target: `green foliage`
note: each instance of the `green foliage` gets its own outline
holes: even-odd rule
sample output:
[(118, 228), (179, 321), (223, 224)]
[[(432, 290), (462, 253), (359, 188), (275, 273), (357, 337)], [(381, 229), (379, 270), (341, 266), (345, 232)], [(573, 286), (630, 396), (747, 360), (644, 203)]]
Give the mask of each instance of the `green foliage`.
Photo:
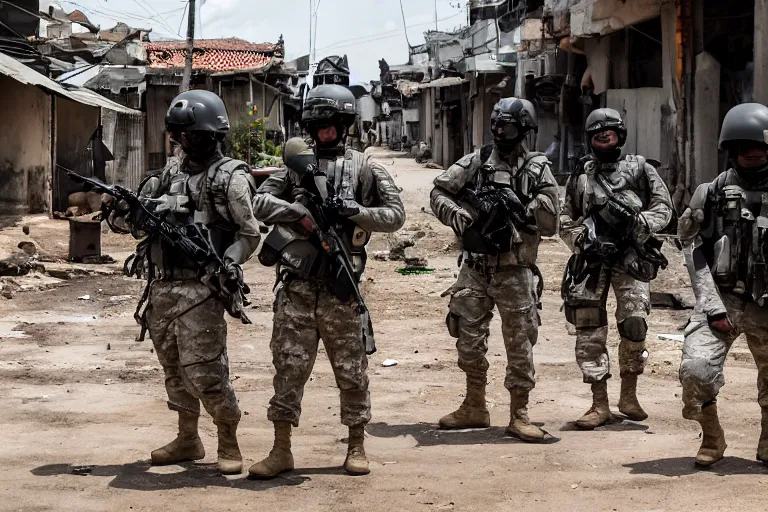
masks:
[[(263, 165), (278, 165), (282, 162), (280, 158), (282, 154), (282, 148), (276, 145), (271, 141), (266, 141), (264, 147), (265, 151), (262, 154), (262, 139), (265, 119), (261, 118), (256, 120), (249, 125), (245, 124), (237, 125), (232, 128), (227, 136), (227, 141), (232, 153), (233, 157), (240, 160), (247, 161), (250, 147), (251, 164)], [(265, 164), (261, 162), (270, 162)]]

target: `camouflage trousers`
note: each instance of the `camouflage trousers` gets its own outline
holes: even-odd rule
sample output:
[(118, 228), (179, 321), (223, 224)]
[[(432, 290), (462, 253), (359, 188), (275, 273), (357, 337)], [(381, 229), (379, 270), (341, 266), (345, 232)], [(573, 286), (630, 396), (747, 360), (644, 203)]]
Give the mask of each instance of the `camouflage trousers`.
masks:
[[(634, 279), (623, 272), (614, 270), (610, 277), (610, 286), (613, 290), (617, 301), (615, 316), (619, 329), (620, 336), (619, 351), (620, 376), (638, 375), (643, 373), (647, 357), (645, 340), (646, 320), (651, 311), (650, 296), (650, 284)], [(609, 357), (607, 347), (608, 325), (602, 327), (590, 328), (577, 328), (575, 353), (577, 362), (582, 372), (584, 383), (599, 382), (611, 377)], [(627, 335), (627, 320), (635, 326), (631, 339)], [(608, 291), (606, 287), (602, 296), (602, 310), (605, 311)]]
[(488, 349), (489, 326), (493, 316), (493, 307), (498, 307), (502, 328), (502, 333), (507, 355), (505, 388), (529, 391), (535, 387), (534, 375), (533, 348), (537, 341), (539, 322), (534, 276), (530, 268), (519, 266), (502, 267), (488, 277), (464, 263), (457, 281), (443, 296), (451, 295), (447, 322), (451, 335), (457, 339), (458, 365), (467, 375), (468, 379), (484, 383), (489, 365), (486, 356)]
[(768, 408), (768, 310), (751, 302), (747, 303), (731, 294), (722, 297), (734, 330), (731, 334), (722, 334), (712, 331), (709, 326), (706, 314), (695, 311), (685, 329), (685, 338), (679, 375), (683, 390), (683, 418), (695, 420), (700, 419), (702, 406), (715, 402), (719, 391), (725, 383), (723, 370), (727, 355), (735, 339), (743, 332), (758, 369), (758, 401), (761, 408)]
[(322, 338), (340, 392), (341, 422), (347, 426), (363, 426), (371, 420), (369, 385), (367, 372), (368, 362), (362, 340), (362, 324), (354, 303), (344, 304), (322, 287), (304, 280), (294, 279), (283, 283), (278, 290), (274, 306), (273, 334), (270, 345), (276, 374), (273, 381), (275, 393), (270, 402), (267, 418), (271, 421), (288, 421), (298, 428), (305, 383), (309, 380), (318, 353), (319, 341)]
[(159, 361), (164, 369), (169, 409), (200, 414), (200, 401), (216, 422), (238, 423), (241, 414), (229, 376), (229, 368), (226, 346), (227, 327), (224, 306), (212, 297), (209, 289), (197, 280), (156, 281), (152, 284), (148, 314), (149, 330)]

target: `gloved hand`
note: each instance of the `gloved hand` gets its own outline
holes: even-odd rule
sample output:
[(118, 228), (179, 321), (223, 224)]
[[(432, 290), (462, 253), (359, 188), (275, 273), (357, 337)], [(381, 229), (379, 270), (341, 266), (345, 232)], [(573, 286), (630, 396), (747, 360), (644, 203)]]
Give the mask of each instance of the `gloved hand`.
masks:
[(248, 287), (244, 285), (244, 276), (242, 266), (227, 259), (225, 260), (226, 272), (219, 275), (219, 279), (221, 290), (227, 294), (233, 294), (237, 291), (240, 284), (242, 283), (245, 288), (244, 292), (249, 293)]
[(322, 205), (323, 214), (329, 223), (334, 224), (338, 224), (343, 221), (360, 213), (360, 208), (356, 206), (351, 206), (345, 203), (341, 198), (333, 197), (325, 200)]
[(704, 211), (701, 209), (691, 209), (689, 208), (683, 213), (678, 222), (678, 234), (682, 242), (688, 242), (698, 234), (705, 217)]
[(711, 329), (717, 333), (727, 335), (732, 334), (734, 327), (726, 313), (714, 316), (708, 317), (708, 323)]

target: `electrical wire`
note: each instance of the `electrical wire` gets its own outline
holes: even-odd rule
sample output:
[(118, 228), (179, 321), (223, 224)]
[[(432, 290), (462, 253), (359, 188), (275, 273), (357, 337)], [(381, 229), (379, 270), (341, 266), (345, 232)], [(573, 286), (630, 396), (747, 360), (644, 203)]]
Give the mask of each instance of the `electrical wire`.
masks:
[[(62, 2), (76, 7), (92, 14), (106, 17), (112, 19), (119, 18), (123, 15), (114, 11), (112, 12), (107, 12), (98, 8), (85, 6), (76, 2), (68, 0), (62, 0)], [(136, 21), (158, 21), (153, 18), (134, 15), (125, 16)], [(181, 37), (179, 34), (174, 34), (173, 28), (167, 27), (160, 27), (164, 30), (168, 30), (168, 34), (172, 34)]]
[[(360, 44), (389, 38), (399, 34), (400, 28), (393, 30), (346, 39), (338, 41), (324, 47), (316, 49), (321, 51), (333, 48), (341, 48), (349, 46), (353, 44)], [(415, 28), (432, 24), (434, 22), (432, 21), (410, 25), (406, 28)], [(437, 20), (440, 22), (446, 21), (454, 18), (464, 13), (460, 12), (451, 16)], [(345, 46), (338, 46), (342, 44)]]

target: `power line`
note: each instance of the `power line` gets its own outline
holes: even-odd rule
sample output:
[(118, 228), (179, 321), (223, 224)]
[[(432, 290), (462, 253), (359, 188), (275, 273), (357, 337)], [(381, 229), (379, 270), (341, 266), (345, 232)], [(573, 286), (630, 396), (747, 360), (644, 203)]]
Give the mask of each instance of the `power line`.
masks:
[[(385, 39), (396, 36), (399, 32), (400, 29), (395, 29), (393, 30), (381, 32), (338, 41), (324, 47), (317, 49), (320, 51), (326, 50), (332, 48), (340, 48), (349, 46), (353, 44), (363, 44), (369, 42)], [(415, 28), (432, 24), (434, 22), (430, 21), (411, 25), (408, 25), (407, 28)], [(437, 20), (440, 22), (447, 21), (456, 17), (462, 14), (462, 11), (451, 16)], [(343, 44), (345, 46), (338, 46)]]
[[(118, 20), (122, 17), (135, 21), (146, 21), (157, 22), (154, 18), (143, 17), (135, 14), (121, 13), (117, 11), (104, 10), (94, 7), (90, 7), (74, 2), (68, 0), (64, 0), (62, 2), (76, 7), (94, 15), (98, 15)], [(160, 28), (167, 30), (170, 35), (175, 33), (171, 27), (160, 24)], [(179, 34), (174, 34), (176, 35), (180, 37)]]

